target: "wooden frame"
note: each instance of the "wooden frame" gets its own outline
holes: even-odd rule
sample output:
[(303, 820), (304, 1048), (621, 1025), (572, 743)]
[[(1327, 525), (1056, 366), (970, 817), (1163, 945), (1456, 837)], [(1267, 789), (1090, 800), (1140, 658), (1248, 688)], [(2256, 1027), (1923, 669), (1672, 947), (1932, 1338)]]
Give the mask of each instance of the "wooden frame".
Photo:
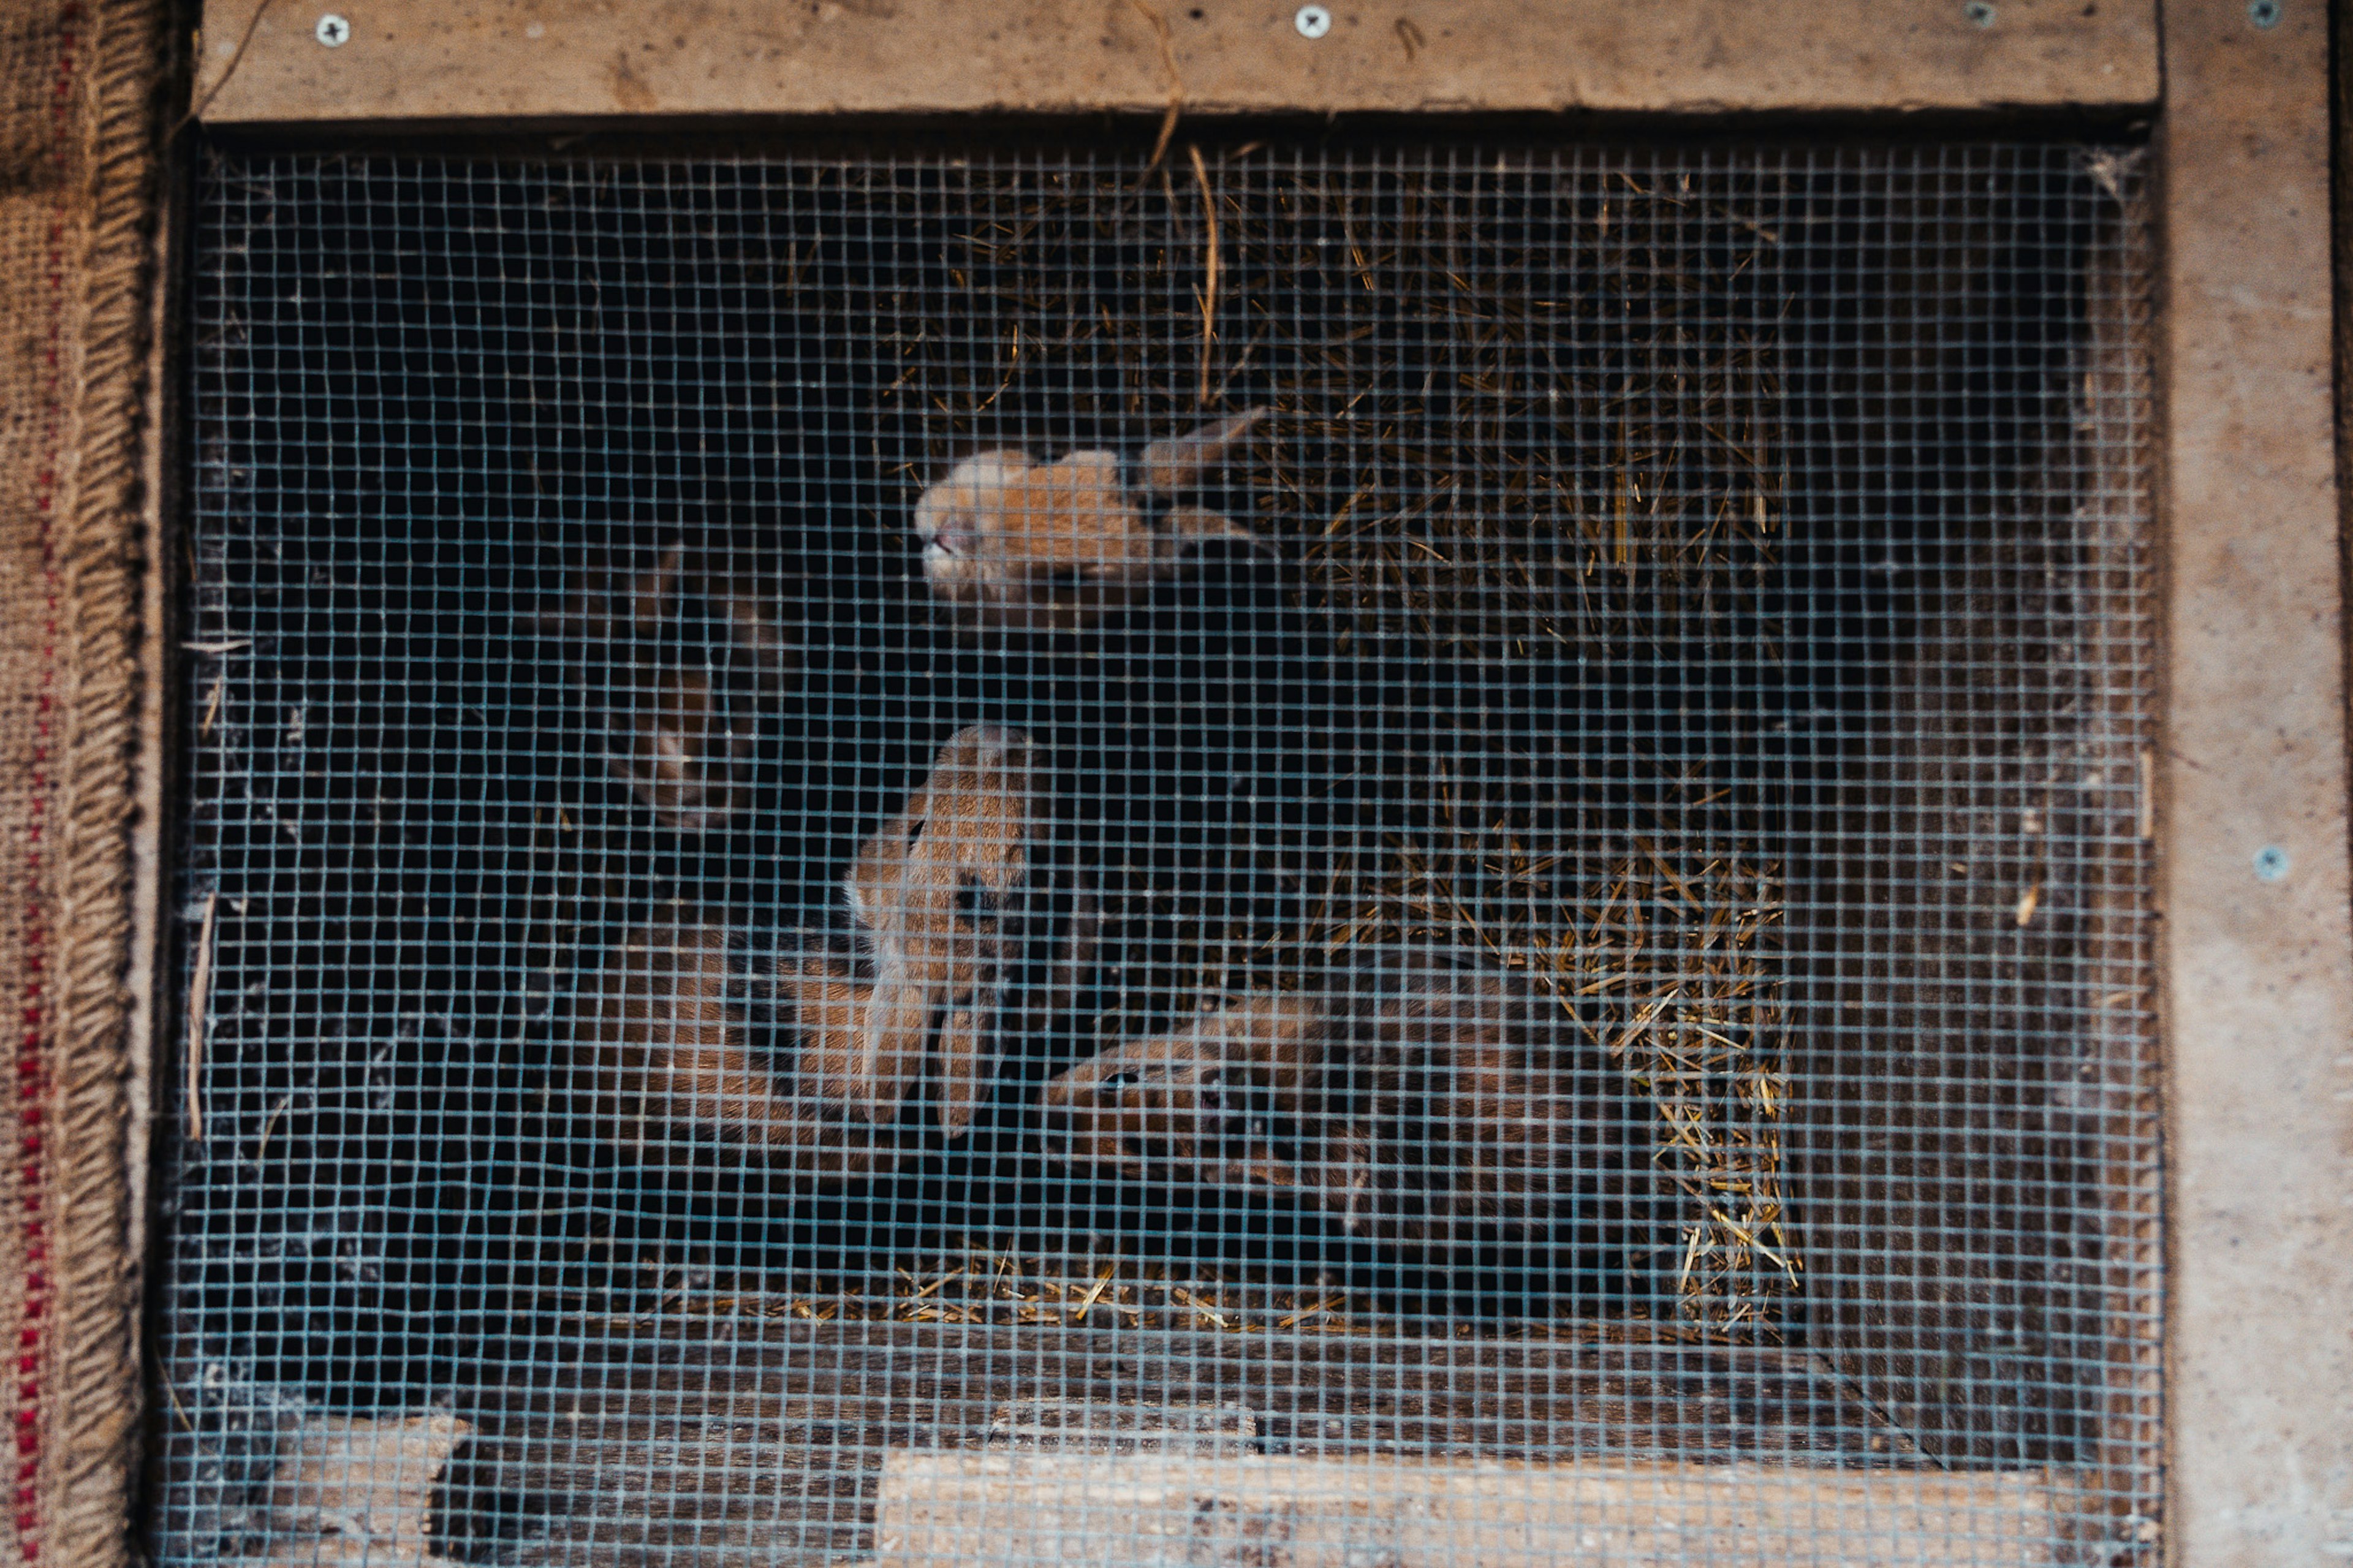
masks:
[[(749, 0), (344, 0), (347, 42), (322, 42), (318, 8), (210, 0), (194, 98), (219, 128), (711, 123), (825, 112), (1583, 110), (1673, 114), (2158, 110), (2160, 451), (2168, 622), (2160, 891), (2166, 923), (2168, 1561), (2188, 1565), (2317, 1561), (2353, 1546), (2353, 1341), (2343, 1323), (2353, 1292), (2353, 922), (2348, 922), (2345, 684), (2330, 331), (2328, 18), (2316, 0), (2246, 4), (2000, 0), (1989, 27), (1976, 7), (1834, 0), (1805, 15), (1711, 1), (1519, 8), (1504, 18), (1472, 0), (1429, 0), (1398, 17), (1339, 5), (1330, 37), (1303, 39), (1289, 4), (961, 6), (946, 0), (852, 0), (781, 9)], [(2257, 855), (2284, 850), (2284, 876), (2258, 875)]]
[(1817, 0), (1798, 11), (1712, 0), (1500, 6), (1475, 0), (1425, 0), (1388, 9), (1335, 3), (1322, 37), (1303, 37), (1295, 0), (1131, 0), (1073, 5), (1066, 0), (823, 0), (790, 5), (743, 0), (339, 0), (339, 5), (271, 6), (267, 0), (208, 0), (195, 94), (213, 124), (517, 123), (831, 113), (1155, 111), (1173, 102), (1208, 112), (1668, 110), (1692, 113), (2064, 107), (2113, 110), (2153, 102), (2158, 82), (2155, 0), (2010, 0), (1975, 8), (1953, 0)]
[[(2353, 1294), (2353, 934), (2348, 932), (2342, 609), (2331, 372), (2327, 18), (2319, 5), (2283, 5), (2266, 28), (2239, 5), (2168, 5), (2162, 162), (2159, 352), (2170, 584), (2162, 907), (2168, 921), (2168, 1410), (2171, 1560), (2198, 1567), (2320, 1560), (2353, 1548), (2353, 1344), (2342, 1310)], [(2273, 845), (2286, 851), (2285, 875), (2264, 881), (2255, 858)]]

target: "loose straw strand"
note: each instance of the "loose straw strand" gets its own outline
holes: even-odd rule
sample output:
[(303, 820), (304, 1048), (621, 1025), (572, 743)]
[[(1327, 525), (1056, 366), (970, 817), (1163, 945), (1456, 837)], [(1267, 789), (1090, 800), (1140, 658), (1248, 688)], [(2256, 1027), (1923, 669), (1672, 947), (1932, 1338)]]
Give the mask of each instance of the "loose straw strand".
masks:
[(1212, 372), (1219, 272), (1219, 239), (1215, 198), (1198, 144), (1187, 144), (1190, 160), (1202, 194), (1206, 227), (1205, 287), (1198, 291), (1203, 320), (1203, 330), (1198, 404), (1206, 406), (1212, 399)]
[(202, 918), (189, 996), (186, 1063), (186, 1097), (189, 1132), (192, 1142), (201, 1144), (205, 1140), (201, 1092), (205, 1020), (210, 984), (217, 898), (217, 890), (207, 894)]
[(1128, 0), (1131, 6), (1145, 19), (1154, 31), (1158, 54), (1169, 85), (1168, 102), (1150, 159), (1142, 174), (1147, 177), (1160, 166), (1178, 121), (1184, 97), (1184, 87), (1175, 55), (1170, 29), (1164, 14), (1143, 0)]

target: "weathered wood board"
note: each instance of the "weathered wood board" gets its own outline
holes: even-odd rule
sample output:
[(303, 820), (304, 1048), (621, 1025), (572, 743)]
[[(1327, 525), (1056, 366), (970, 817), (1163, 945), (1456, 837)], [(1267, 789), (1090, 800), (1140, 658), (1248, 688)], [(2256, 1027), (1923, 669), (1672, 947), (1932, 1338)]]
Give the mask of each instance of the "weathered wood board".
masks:
[(2160, 372), (2166, 389), (2169, 647), (2163, 889), (2168, 929), (2168, 1560), (2205, 1568), (2343, 1559), (2353, 1541), (2353, 1343), (2344, 1313), (2353, 1288), (2353, 945), (2348, 909), (2343, 584), (2330, 348), (2329, 7), (2288, 3), (2263, 27), (2240, 5), (2168, 5), (2166, 34), (2168, 102), (2157, 151), (2163, 161)]
[(1974, 1563), (2025, 1568), (2078, 1561), (2068, 1538), (2073, 1503), (2066, 1479), (2040, 1473), (1832, 1472), (1741, 1467), (1631, 1467), (1150, 1454), (900, 1453), (883, 1466), (876, 1542), (878, 1568), (987, 1562), (1048, 1562), (1115, 1568), (1166, 1563), (1219, 1568), (1281, 1563), (1285, 1568), (1517, 1568), (1697, 1563), (1785, 1568), (1889, 1562), (1934, 1568)]
[(429, 1508), (435, 1488), (467, 1427), (447, 1415), (427, 1414), (391, 1421), (321, 1415), (287, 1433), (266, 1500), (270, 1542), (267, 1563), (325, 1568), (456, 1568), (427, 1552)]
[(1723, 0), (1594, 0), (1500, 6), (1477, 0), (1419, 0), (1379, 9), (1335, 3), (1319, 37), (1293, 0), (965, 5), (955, 0), (393, 0), (274, 6), (266, 0), (209, 0), (205, 14), (195, 100), (210, 123), (510, 123), (863, 112), (1163, 111), (1174, 98), (1191, 112), (1896, 110), (2010, 106), (2122, 109), (2150, 104), (2158, 89), (2153, 0), (2007, 0), (1974, 13), (1956, 0), (1815, 0), (1800, 12)]

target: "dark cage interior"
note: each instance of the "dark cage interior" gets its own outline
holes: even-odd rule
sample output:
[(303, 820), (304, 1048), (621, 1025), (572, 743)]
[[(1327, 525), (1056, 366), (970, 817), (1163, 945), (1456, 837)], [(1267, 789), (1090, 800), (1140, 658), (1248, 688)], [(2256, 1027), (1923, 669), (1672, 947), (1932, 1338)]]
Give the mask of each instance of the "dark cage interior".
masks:
[(162, 1557), (577, 1563), (694, 1552), (922, 1561), (924, 1464), (1120, 1460), (1442, 1468), (1466, 1460), (1837, 1469), (1890, 1487), (1934, 1470), (2034, 1473), (2048, 1506), (2012, 1532), (1954, 1521), (1996, 1562), (2136, 1550), (2156, 1495), (2147, 259), (2137, 150), (2070, 143), (1307, 143), (1232, 138), (1147, 152), (999, 149), (664, 163), (214, 153), (200, 189), (186, 587), (179, 1100), (169, 1145), (155, 1547)]

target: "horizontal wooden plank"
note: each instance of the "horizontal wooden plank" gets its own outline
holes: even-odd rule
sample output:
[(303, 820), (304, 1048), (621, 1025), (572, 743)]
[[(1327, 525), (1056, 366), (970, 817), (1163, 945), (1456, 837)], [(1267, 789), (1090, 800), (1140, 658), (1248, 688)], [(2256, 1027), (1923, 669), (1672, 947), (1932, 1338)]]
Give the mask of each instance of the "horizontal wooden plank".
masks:
[(2063, 1479), (2023, 1473), (1874, 1473), (1669, 1467), (1550, 1466), (1153, 1454), (893, 1454), (883, 1468), (876, 1542), (879, 1567), (991, 1561), (1115, 1565), (1168, 1562), (1207, 1565), (1282, 1563), (1288, 1568), (1535, 1568), (1585, 1563), (1824, 1564), (1897, 1562), (1923, 1566), (1998, 1563), (2020, 1568), (2076, 1560), (2067, 1540), (2073, 1506)]
[(474, 1432), (453, 1456), (435, 1512), (437, 1552), (470, 1560), (494, 1548), (520, 1568), (617, 1568), (687, 1546), (733, 1542), (786, 1558), (872, 1551), (876, 1490), (887, 1456), (899, 1451), (1167, 1451), (1358, 1462), (1371, 1458), (1729, 1462), (1901, 1469), (1921, 1462), (1915, 1451), (1814, 1358), (1770, 1348), (1466, 1338), (1429, 1342), (1338, 1335), (1198, 1333), (893, 1323), (728, 1323), (719, 1331), (630, 1339), (604, 1325), (561, 1337), (570, 1355), (535, 1364), (515, 1345), (515, 1381), (480, 1386), (459, 1406)]
[(1333, 3), (1328, 31), (1310, 38), (1291, 0), (1027, 1), (982, 6), (956, 0), (326, 0), (290, 6), (261, 0), (206, 0), (195, 100), (212, 124), (560, 122), (805, 114), (1163, 110), (1173, 98), (1198, 112), (1478, 111), (1817, 111), (2034, 107), (2127, 108), (2153, 103), (2158, 88), (2154, 0), (2006, 0), (1977, 9), (1952, 0), (1814, 0), (1802, 12), (1738, 0), (1556, 0), (1514, 6), (1472, 0), (1414, 0), (1378, 9)]

